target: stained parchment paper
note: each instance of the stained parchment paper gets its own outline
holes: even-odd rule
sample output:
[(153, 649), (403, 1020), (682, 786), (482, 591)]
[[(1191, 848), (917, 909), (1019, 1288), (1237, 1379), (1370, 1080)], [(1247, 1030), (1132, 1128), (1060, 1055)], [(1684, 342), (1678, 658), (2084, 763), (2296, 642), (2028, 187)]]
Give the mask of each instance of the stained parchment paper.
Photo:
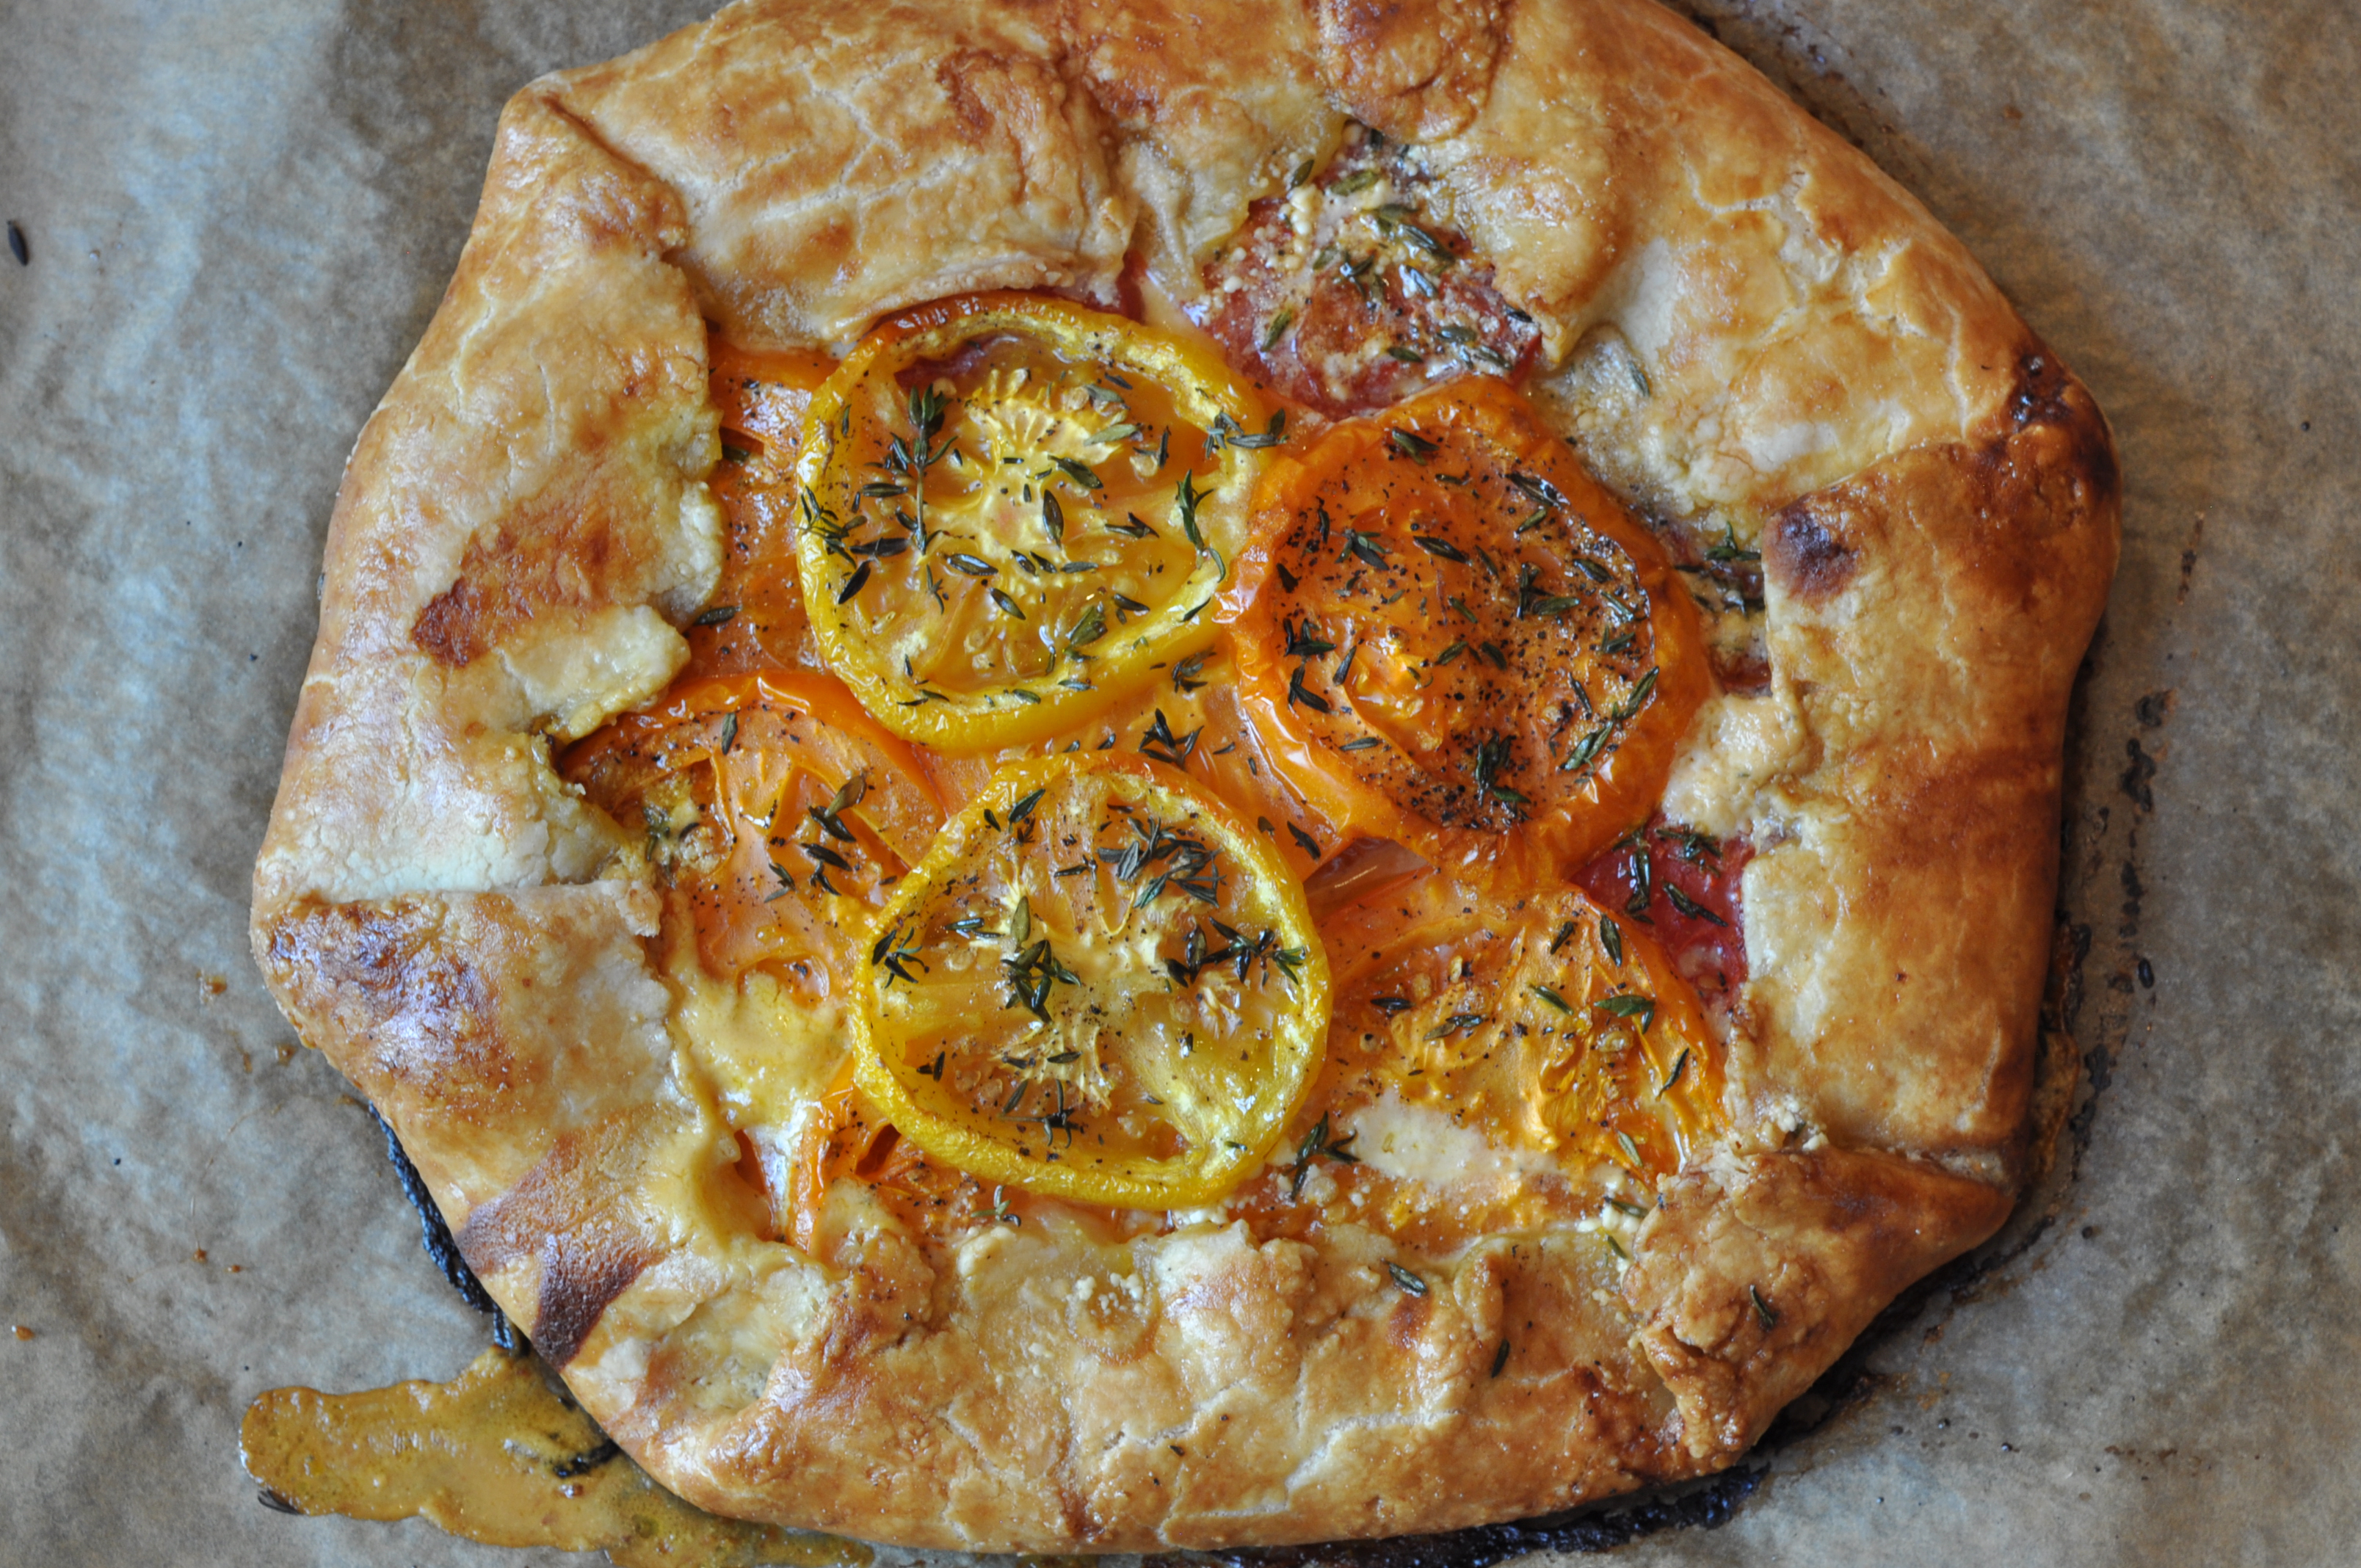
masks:
[[(2361, 1534), (2361, 55), (2350, 5), (2243, 1), (1694, 0), (1694, 13), (1922, 195), (2094, 390), (2118, 432), (2126, 485), (2124, 568), (2084, 680), (2070, 754), (2064, 911), (2083, 961), (2063, 1013), (2092, 1075), (2042, 1220), (2014, 1224), (1985, 1268), (1878, 1339), (1853, 1404), (1773, 1457), (1770, 1475), (1725, 1528), (1657, 1535), (1619, 1554), (1633, 1563), (2352, 1563)], [(245, 953), (247, 884), (310, 639), (323, 532), (349, 444), (431, 314), (461, 246), (502, 99), (542, 70), (608, 57), (701, 13), (700, 0), (574, 5), (556, 0), (7, 0), (0, 7), (0, 215), (23, 226), (31, 265), (0, 252), (0, 1563), (525, 1564), (577, 1560), (471, 1546), (427, 1527), (285, 1518), (259, 1508), (236, 1461), (237, 1419), (255, 1391), (291, 1381), (338, 1390), (456, 1373), (485, 1335), (427, 1264), (368, 1118), (320, 1058), (295, 1048)]]

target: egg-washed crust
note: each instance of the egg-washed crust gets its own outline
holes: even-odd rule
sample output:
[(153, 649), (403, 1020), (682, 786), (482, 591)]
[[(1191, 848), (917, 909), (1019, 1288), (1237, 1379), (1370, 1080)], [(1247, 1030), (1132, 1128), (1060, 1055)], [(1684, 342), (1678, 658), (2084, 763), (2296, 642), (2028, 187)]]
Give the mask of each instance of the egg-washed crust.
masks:
[[(536, 82), (504, 112), (479, 214), (442, 309), (357, 445), (329, 531), (322, 625), (256, 877), (255, 949), (289, 1015), (395, 1124), (480, 1276), (610, 1433), (670, 1486), (709, 1508), (920, 1546), (1066, 1551), (1273, 1543), (1436, 1530), (1542, 1512), (1728, 1464), (1905, 1284), (1993, 1232), (2025, 1168), (2067, 695), (2114, 569), (2117, 485), (2108, 432), (2091, 400), (1921, 206), (1735, 59), (1644, 0), (1080, 0), (866, 5), (748, 3), (618, 61)], [(1309, 1244), (1200, 1225), (1106, 1249), (1053, 1225), (987, 1226), (951, 1251), (913, 1241), (840, 1190), (818, 1257), (764, 1239), (730, 1131), (674, 1036), (652, 886), (597, 876), (621, 832), (554, 776), (548, 749), (664, 688), (719, 565), (705, 322), (750, 346), (841, 345), (886, 311), (974, 287), (1048, 287), (1116, 305), (1128, 256), (1185, 302), (1204, 259), (1300, 161), (1333, 151), (1351, 117), (1417, 147), (1504, 294), (1538, 320), (1554, 367), (1618, 333), (1647, 395), (1583, 403), (1566, 377), (1536, 389), (1595, 468), (1659, 517), (1726, 520), (1762, 544), (1771, 688), (1708, 706), (1678, 785), (1755, 844), (1743, 883), (1750, 979), (1731, 1021), (1728, 1146), (1669, 1183), (1620, 1277), (1595, 1238), (1568, 1232), (1489, 1237), (1448, 1258), (1406, 1258), (1425, 1293), (1397, 1284), (1383, 1236), (1334, 1223)]]

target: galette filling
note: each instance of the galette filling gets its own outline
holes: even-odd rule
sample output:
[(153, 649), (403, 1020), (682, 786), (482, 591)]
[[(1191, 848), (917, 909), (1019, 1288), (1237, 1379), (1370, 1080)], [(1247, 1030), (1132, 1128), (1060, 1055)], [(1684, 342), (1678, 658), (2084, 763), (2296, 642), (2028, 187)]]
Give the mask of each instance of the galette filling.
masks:
[(651, 875), (667, 894), (665, 959), (686, 1047), (731, 1122), (779, 1238), (825, 1253), (833, 1194), (856, 1189), (899, 1224), (945, 1241), (1054, 1216), (1106, 1238), (1224, 1219), (1272, 1236), (1357, 1223), (1437, 1257), (1486, 1233), (1575, 1223), (1617, 1260), (1660, 1184), (1724, 1124), (1722, 1043), (1746, 973), (1739, 883), (1748, 850), (1664, 819), (1658, 803), (1693, 714), (1731, 675), (1698, 614), (1760, 592), (1748, 561), (1666, 543), (1588, 473), (1520, 389), (1540, 340), (1450, 224), (1412, 151), (1361, 134), (1325, 170), (1300, 170), (1208, 266), (1193, 333), (1023, 293), (954, 298), (886, 321), (841, 362), (713, 345), (726, 453), (710, 483), (731, 519), (723, 585), (690, 630), (691, 663), (664, 697), (565, 750), (560, 772), (630, 830), (618, 873)]

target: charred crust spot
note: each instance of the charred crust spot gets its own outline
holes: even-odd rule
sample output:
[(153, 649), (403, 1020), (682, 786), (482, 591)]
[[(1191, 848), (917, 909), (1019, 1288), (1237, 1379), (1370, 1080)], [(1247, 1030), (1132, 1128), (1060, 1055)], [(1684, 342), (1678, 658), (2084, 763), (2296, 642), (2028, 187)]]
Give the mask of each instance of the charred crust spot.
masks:
[(2013, 429), (2021, 430), (2033, 423), (2062, 423), (2072, 416), (2066, 399), (2071, 379), (2055, 356), (2037, 345), (2021, 356), (2017, 367), (2017, 384), (2009, 404)]
[(576, 1234), (550, 1235), (542, 1248), (543, 1266), (532, 1338), (544, 1359), (554, 1367), (563, 1368), (575, 1357), (609, 1305), (625, 1291), (653, 1259), (641, 1247), (617, 1245), (613, 1238)]
[(2112, 500), (2119, 490), (2120, 475), (2111, 433), (2091, 394), (2046, 345), (2035, 339), (2018, 359), (2015, 389), (2007, 404), (2008, 428), (1998, 445), (2009, 456), (2020, 437), (2047, 434), (2047, 445), (2063, 444), (2044, 466), (2069, 476), (2086, 491), (2081, 499), (2085, 509)]
[(646, 1155), (641, 1141), (660, 1113), (644, 1111), (559, 1136), (544, 1157), (506, 1192), (473, 1210), (455, 1238), (461, 1255), (479, 1277), (494, 1277), (522, 1258), (538, 1258), (540, 1272), (532, 1333), (534, 1344), (552, 1365), (562, 1366), (577, 1353), (609, 1305), (661, 1254), (662, 1246), (639, 1225), (618, 1183), (628, 1183)]
[(1810, 603), (1824, 600), (1844, 590), (1857, 566), (1857, 554), (1824, 521), (1815, 497), (1806, 497), (1779, 510), (1766, 532), (1763, 553), (1765, 574), (1793, 597)]

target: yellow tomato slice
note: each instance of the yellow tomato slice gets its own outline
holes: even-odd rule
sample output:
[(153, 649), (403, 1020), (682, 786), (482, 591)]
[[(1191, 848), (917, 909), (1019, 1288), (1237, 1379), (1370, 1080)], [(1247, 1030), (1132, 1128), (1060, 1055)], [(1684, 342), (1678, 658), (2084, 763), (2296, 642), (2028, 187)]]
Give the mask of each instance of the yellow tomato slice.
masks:
[(799, 562), (806, 610), (828, 662), (880, 721), (902, 736), (944, 749), (973, 751), (1033, 740), (1072, 727), (1153, 679), (1151, 666), (1205, 647), (1214, 635), (1211, 602), (1246, 539), (1254, 488), (1279, 429), (1261, 423), (1262, 402), (1208, 350), (1125, 319), (1054, 299), (1003, 292), (952, 300), (912, 310), (874, 331), (813, 396), (798, 465)]
[(1217, 1198), (1261, 1164), (1315, 1076), (1329, 1011), (1328, 969), (1299, 883), (1262, 838), (1178, 773), (1136, 757), (1083, 753), (1016, 763), (1003, 771), (945, 829), (924, 861), (903, 880), (879, 921), (856, 1011), (856, 1083), (905, 1139), (977, 1178), (1086, 1203), (1152, 1209), (1195, 1206)]
[(1675, 747), (1709, 683), (1694, 610), (1660, 548), (1541, 426), (1506, 382), (1472, 378), (1332, 429), (1298, 459), (1280, 461), (1262, 488), (1257, 541), (1231, 590), (1245, 706), (1298, 789), (1333, 821), (1405, 844), (1455, 875), (1499, 887), (1547, 886), (1646, 815), (1660, 795)]
[(645, 828), (645, 851), (667, 888), (686, 899), (704, 967), (726, 981), (760, 963), (818, 995), (840, 994), (862, 965), (850, 928), (864, 925), (895, 879), (924, 854), (944, 816), (930, 781), (907, 745), (875, 724), (837, 681), (815, 672), (778, 672), (686, 682), (646, 709), (619, 718), (566, 751), (559, 772), (618, 819)]
[(1721, 1120), (1722, 1055), (1690, 985), (1644, 930), (1601, 909), (1573, 889), (1508, 904), (1431, 872), (1325, 925), (1335, 967), (1335, 1001), (1323, 1082), (1304, 1113), (1345, 1121), (1354, 1109), (1387, 1095), (1444, 1113), (1503, 1151), (1543, 1153), (1577, 1181), (1620, 1168), (1648, 1190), (1682, 1168)]

